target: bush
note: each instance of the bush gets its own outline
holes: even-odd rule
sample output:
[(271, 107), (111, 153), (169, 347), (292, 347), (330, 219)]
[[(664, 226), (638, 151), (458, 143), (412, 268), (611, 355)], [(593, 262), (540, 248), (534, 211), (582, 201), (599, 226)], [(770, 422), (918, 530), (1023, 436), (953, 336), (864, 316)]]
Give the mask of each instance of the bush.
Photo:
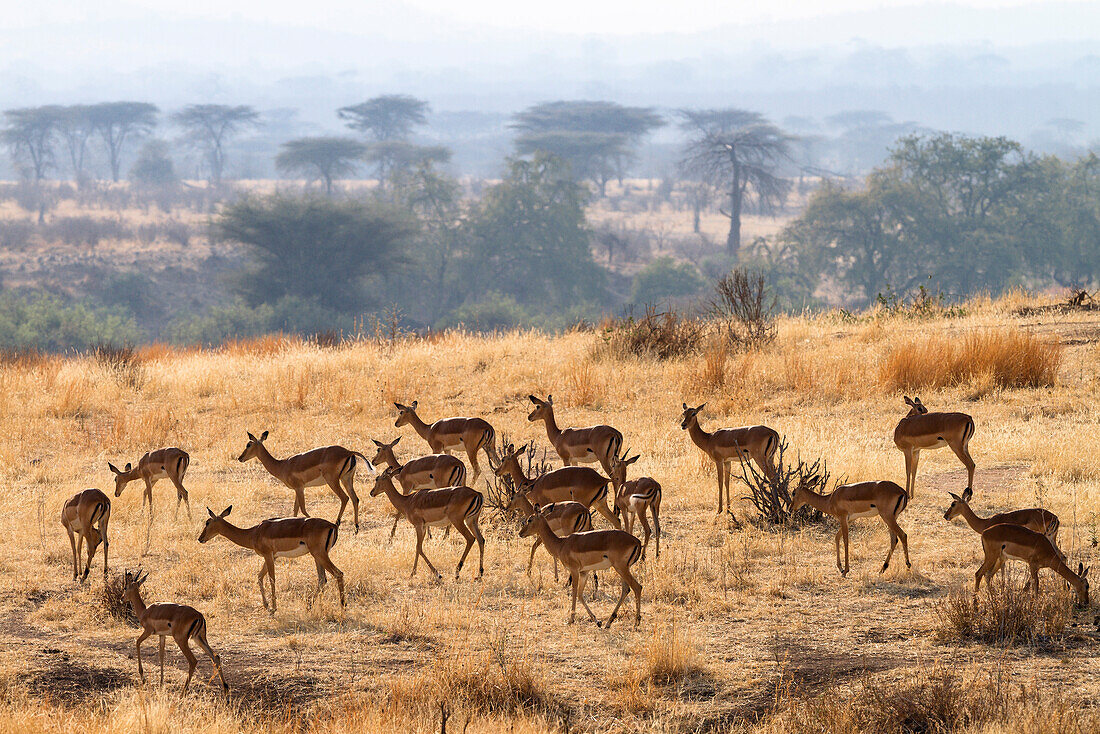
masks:
[(764, 274), (736, 268), (718, 280), (714, 288), (714, 293), (708, 305), (708, 314), (718, 322), (729, 344), (749, 349), (762, 347), (774, 341), (777, 332), (774, 322), (776, 299), (768, 291)]
[(441, 326), (460, 326), (477, 331), (490, 331), (505, 330), (530, 325), (533, 316), (511, 296), (497, 292), (488, 292), (479, 302), (463, 304), (441, 322)]
[(595, 349), (594, 357), (608, 356), (619, 358), (634, 356), (664, 360), (684, 357), (697, 353), (702, 348), (708, 325), (697, 319), (682, 316), (673, 310), (658, 312), (654, 306), (647, 306), (644, 316), (636, 319), (632, 314), (623, 319), (616, 319), (605, 322), (602, 328), (602, 343)]
[(5, 220), (0, 222), (0, 249), (9, 250), (22, 250), (27, 247), (34, 233), (34, 227), (32, 223), (26, 220)]
[(954, 641), (974, 641), (1004, 646), (1041, 644), (1060, 641), (1073, 619), (1074, 596), (1061, 582), (1060, 577), (1056, 582), (1057, 591), (1049, 591), (1036, 595), (1028, 587), (1017, 582), (1012, 573), (1006, 573), (1006, 581), (983, 585), (983, 591), (976, 597), (967, 589), (957, 589), (936, 604), (937, 632), (942, 639)]
[(790, 510), (795, 491), (802, 487), (819, 494), (827, 494), (830, 481), (830, 474), (824, 459), (819, 458), (810, 463), (805, 462), (800, 457), (793, 463), (786, 461), (788, 442), (782, 438), (773, 458), (776, 472), (769, 480), (752, 461), (741, 462), (742, 475), (737, 478), (746, 485), (750, 494), (742, 499), (751, 501), (759, 514), (750, 520), (755, 524), (769, 526), (801, 526), (825, 522), (825, 517), (822, 513), (807, 505), (792, 514)]
[(39, 293), (21, 295), (6, 293), (0, 295), (0, 348), (15, 350), (61, 351), (70, 349), (87, 350), (97, 345), (109, 343), (117, 344), (136, 343), (140, 334), (132, 316), (117, 308), (96, 308), (81, 302), (67, 302), (56, 296)]
[(893, 347), (886, 357), (880, 372), (880, 383), (889, 390), (935, 389), (966, 383), (977, 378), (987, 379), (999, 388), (1044, 387), (1054, 384), (1063, 356), (1062, 344), (1017, 329), (1006, 329), (970, 332), (961, 339), (937, 334), (914, 338)]
[(688, 263), (678, 263), (670, 257), (665, 256), (656, 259), (644, 267), (635, 275), (631, 291), (631, 301), (636, 304), (650, 304), (696, 295), (704, 284), (695, 267)]
[(146, 141), (139, 152), (136, 160), (130, 170), (129, 175), (130, 180), (136, 184), (146, 187), (164, 188), (174, 186), (178, 181), (167, 143), (162, 140), (154, 139)]
[(119, 220), (109, 219), (101, 219), (89, 216), (76, 216), (72, 217), (58, 217), (51, 223), (40, 226), (40, 236), (47, 241), (59, 241), (69, 246), (82, 246), (95, 247), (102, 239), (119, 240), (133, 237), (133, 231)]
[(326, 308), (314, 301), (297, 297), (285, 297), (273, 303), (252, 307), (240, 301), (227, 306), (210, 308), (202, 314), (182, 316), (168, 326), (168, 339), (174, 343), (183, 344), (218, 345), (228, 340), (248, 338), (277, 332), (306, 335), (329, 332), (350, 331), (354, 325), (351, 318)]

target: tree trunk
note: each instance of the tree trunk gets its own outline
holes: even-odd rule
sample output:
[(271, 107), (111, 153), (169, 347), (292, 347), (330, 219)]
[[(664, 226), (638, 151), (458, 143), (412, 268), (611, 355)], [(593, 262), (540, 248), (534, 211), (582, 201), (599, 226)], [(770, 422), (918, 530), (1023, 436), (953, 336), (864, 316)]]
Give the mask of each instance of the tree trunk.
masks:
[(692, 207), (693, 217), (692, 219), (693, 233), (697, 234), (700, 233), (701, 219), (701, 207), (698, 202), (695, 202)]
[(730, 227), (726, 245), (727, 255), (732, 258), (736, 258), (738, 255), (741, 241), (741, 210), (742, 204), (740, 187), (738, 186), (732, 189), (730, 193)]

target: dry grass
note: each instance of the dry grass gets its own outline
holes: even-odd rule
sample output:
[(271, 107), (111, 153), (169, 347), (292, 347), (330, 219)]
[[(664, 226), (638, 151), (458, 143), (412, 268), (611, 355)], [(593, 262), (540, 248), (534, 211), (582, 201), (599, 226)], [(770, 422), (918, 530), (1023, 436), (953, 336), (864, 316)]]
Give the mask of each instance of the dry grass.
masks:
[[(709, 429), (760, 422), (778, 429), (796, 455), (823, 457), (838, 478), (904, 480), (903, 461), (889, 437), (906, 406), (878, 376), (889, 355), (926, 333), (983, 334), (1006, 328), (1064, 344), (1057, 379), (1051, 387), (999, 387), (976, 395), (972, 380), (925, 389), (921, 398), (934, 410), (964, 410), (975, 417), (976, 498), (984, 513), (1042, 504), (1061, 517), (1060, 543), (1073, 562), (1094, 560), (1100, 501), (1098, 314), (1073, 314), (1043, 325), (993, 301), (967, 304), (966, 315), (948, 320), (781, 318), (775, 343), (747, 353), (710, 352), (672, 359), (592, 354), (602, 339), (592, 331), (549, 336), (529, 331), (482, 338), (454, 332), (427, 340), (365, 341), (332, 346), (276, 336), (208, 350), (137, 349), (142, 380), (128, 380), (93, 356), (0, 359), (0, 475), (8, 498), (0, 525), (8, 546), (0, 569), (0, 731), (438, 732), (443, 701), (450, 731), (723, 731), (732, 727), (807, 730), (819, 694), (848, 708), (820, 714), (842, 731), (941, 726), (919, 672), (942, 664), (968, 686), (972, 673), (1000, 669), (1037, 696), (1002, 710), (1023, 716), (1025, 702), (1071, 728), (1092, 722), (1077, 700), (1100, 698), (1095, 645), (1076, 644), (1078, 634), (1093, 634), (1091, 615), (1072, 611), (1059, 632), (1041, 609), (1031, 644), (1007, 648), (992, 638), (937, 635), (948, 590), (972, 583), (981, 548), (973, 531), (942, 520), (947, 490), (958, 490), (965, 474), (948, 450), (922, 454), (917, 495), (902, 517), (915, 567), (877, 574), (889, 540), (879, 521), (852, 523), (851, 575), (842, 580), (835, 571), (832, 529), (772, 530), (715, 517), (715, 469), (679, 428), (680, 402), (707, 402), (702, 424)], [(526, 574), (530, 542), (517, 538), (514, 525), (485, 512), (486, 579), (452, 579), (461, 544), (436, 532), (424, 549), (447, 578), (409, 577), (415, 543), (406, 524), (391, 543), (389, 503), (369, 497), (369, 478), (357, 477), (362, 531), (343, 528), (332, 558), (346, 575), (349, 607), (341, 610), (331, 587), (318, 597), (309, 559), (277, 561), (278, 614), (263, 613), (256, 582), (258, 559), (221, 539), (198, 545), (204, 506), (226, 507), (244, 524), (291, 512), (292, 495), (255, 463), (237, 463), (247, 431), (271, 430), (268, 446), (278, 457), (334, 442), (360, 451), (401, 434), (402, 459), (429, 450), (411, 430), (394, 428), (393, 400), (418, 401), (424, 418), (483, 415), (509, 440), (548, 449), (544, 428), (527, 421), (529, 393), (554, 394), (562, 427), (611, 423), (642, 456), (630, 476), (652, 476), (662, 484), (662, 555), (634, 567), (643, 587), (642, 625), (635, 630), (626, 615), (608, 632), (582, 620), (567, 626), (569, 595), (542, 549)], [(178, 444), (193, 457), (186, 481), (196, 518), (173, 521), (174, 490), (163, 480), (153, 490), (157, 514), (147, 537), (138, 486), (112, 499), (111, 573), (141, 565), (150, 572), (148, 599), (191, 603), (207, 616), (211, 644), (221, 654), (232, 691), (229, 704), (220, 703), (203, 659), (188, 698), (178, 697), (182, 662), (169, 641), (165, 689), (136, 686), (132, 626), (104, 612), (102, 576), (95, 569), (85, 585), (71, 583), (68, 540), (56, 518), (63, 501), (86, 486), (111, 487), (106, 460), (130, 461), (161, 444)], [(879, 718), (862, 703), (874, 682), (925, 704)], [(332, 519), (338, 502), (325, 487), (306, 491), (310, 513)], [(608, 572), (591, 607), (605, 617), (618, 597), (618, 581)], [(1006, 729), (999, 714), (959, 725), (993, 732)], [(41, 683), (68, 661), (82, 665), (52, 689)], [(1065, 594), (1047, 581), (1043, 603), (1060, 604)], [(147, 669), (155, 669), (155, 643), (145, 644)], [(734, 509), (741, 520), (754, 512), (744, 500)]]
[(1073, 607), (1076, 597), (1060, 580), (1055, 583), (1055, 587), (1038, 596), (1026, 588), (1025, 582), (1009, 572), (1006, 581), (996, 580), (993, 586), (986, 585), (977, 596), (965, 589), (957, 589), (936, 605), (939, 623), (937, 632), (942, 639), (957, 641), (975, 641), (1003, 646), (1020, 645), (1059, 644), (1073, 620)]

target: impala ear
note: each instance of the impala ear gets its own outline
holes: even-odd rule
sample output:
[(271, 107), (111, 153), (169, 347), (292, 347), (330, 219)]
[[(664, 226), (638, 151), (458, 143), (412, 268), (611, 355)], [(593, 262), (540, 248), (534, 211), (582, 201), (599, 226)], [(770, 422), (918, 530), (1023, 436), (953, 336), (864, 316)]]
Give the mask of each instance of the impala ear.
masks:
[(401, 436), (398, 436), (394, 441), (389, 444), (391, 448), (397, 445), (401, 439)]
[(265, 430), (261, 435), (259, 439), (261, 443), (266, 440), (266, 439), (269, 435), (269, 431)]
[(688, 406), (685, 401), (684, 403), (683, 401), (682, 406), (683, 410), (688, 410)]
[(529, 394), (528, 398), (533, 404), (538, 405), (540, 401), (539, 400), (539, 399), (534, 396)]
[(110, 470), (111, 471), (116, 474), (117, 474), (121, 473), (119, 469), (112, 464), (113, 463), (108, 462), (108, 466)]
[(397, 402), (393, 402), (394, 406), (399, 410), (404, 410), (404, 406)]
[(222, 518), (223, 518), (229, 515), (232, 509), (232, 505), (230, 505), (217, 517)]
[(144, 583), (147, 579), (149, 573), (145, 572), (139, 571), (139, 576), (133, 580), (134, 585), (139, 586)]
[(548, 394), (547, 399), (547, 404), (552, 406), (553, 404), (552, 395)]
[(702, 410), (706, 405), (705, 401), (704, 403), (699, 405), (696, 409), (697, 412)]
[(414, 400), (411, 405), (410, 407), (413, 411), (417, 408), (418, 404), (418, 400)]
[(1089, 570), (1092, 566), (1083, 568), (1079, 574), (1079, 576), (1083, 578), (1087, 577)]
[(963, 500), (960, 496), (953, 493), (949, 492), (949, 496), (954, 500), (957, 501), (962, 502)]
[(907, 405), (912, 406), (913, 406), (913, 402), (911, 398), (907, 396), (903, 396), (904, 401)]
[(125, 472), (130, 472), (132, 469), (132, 463), (128, 462), (125, 467)]
[(534, 504), (533, 506), (533, 510), (534, 514), (540, 514), (541, 510), (541, 506), (538, 504)]
[(386, 447), (386, 444), (383, 443), (375, 439), (372, 439), (372, 441), (377, 447), (382, 448)]
[(248, 438), (250, 442), (254, 443), (258, 442), (258, 440), (254, 435), (249, 432), (246, 432), (247, 438)]
[(962, 499), (967, 502), (971, 499), (973, 495), (972, 488), (968, 487), (962, 492)]
[(211, 519), (217, 519), (217, 517), (208, 506), (207, 509), (208, 513)]
[(632, 464), (640, 459), (640, 454), (638, 454), (633, 457), (626, 459), (623, 463), (627, 465)]

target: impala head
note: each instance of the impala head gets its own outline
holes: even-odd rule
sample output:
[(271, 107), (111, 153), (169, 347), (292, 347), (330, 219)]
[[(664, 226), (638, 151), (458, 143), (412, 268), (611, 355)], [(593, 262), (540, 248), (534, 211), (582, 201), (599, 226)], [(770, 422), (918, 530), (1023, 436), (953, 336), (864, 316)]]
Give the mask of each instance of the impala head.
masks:
[(531, 506), (526, 494), (521, 488), (513, 493), (509, 502), (505, 509), (508, 512), (516, 512), (526, 514), (526, 509)]
[(908, 417), (919, 415), (927, 414), (928, 410), (921, 401), (919, 397), (910, 398), (907, 396), (903, 396), (906, 404), (909, 405), (911, 409), (907, 416)]
[(418, 406), (418, 401), (414, 400), (410, 406), (395, 402), (394, 405), (398, 409), (399, 413), (398, 417), (395, 422), (395, 427), (400, 427), (410, 423)]
[(621, 487), (626, 481), (627, 467), (639, 460), (640, 454), (634, 456), (629, 458), (622, 458), (629, 454), (629, 449), (622, 452), (622, 457), (618, 456), (613, 456), (611, 460), (610, 471), (610, 478), (614, 487)]
[(108, 467), (115, 476), (115, 497), (119, 497), (129, 480), (124, 477), (132, 471), (132, 463), (127, 463), (124, 469), (120, 470), (108, 461)]
[(259, 438), (250, 433), (246, 433), (248, 440), (244, 450), (238, 458), (238, 461), (243, 463), (258, 456), (263, 443), (270, 433), (265, 430)]
[(1082, 563), (1079, 563), (1077, 574), (1081, 581), (1081, 588), (1078, 593), (1080, 607), (1088, 607), (1089, 583), (1087, 576), (1090, 567), (1084, 567)]
[(510, 443), (503, 447), (503, 453), (498, 464), (492, 467), (494, 474), (499, 477), (503, 476), (511, 471), (519, 470), (518, 457), (528, 450), (528, 444), (521, 445), (519, 448), (515, 448), (513, 444)]
[(682, 403), (683, 411), (681, 418), (681, 428), (686, 431), (692, 423), (697, 421), (697, 414), (705, 407), (706, 403), (704, 403), (694, 408), (689, 407), (686, 403)]
[(123, 593), (123, 597), (128, 600), (133, 599), (139, 592), (140, 587), (147, 579), (147, 573), (140, 569), (135, 573), (128, 571), (125, 572), (125, 584)]
[(230, 504), (222, 513), (216, 515), (207, 507), (209, 517), (198, 539), (199, 543), (205, 543), (211, 538), (217, 535), (221, 534), (221, 530), (225, 527), (226, 522), (225, 518), (230, 514), (232, 507)]
[(553, 408), (552, 395), (548, 395), (545, 401), (542, 400), (533, 395), (529, 395), (529, 399), (534, 406), (534, 408), (528, 417), (528, 421), (535, 421), (544, 419), (552, 415)]
[(950, 492), (949, 494), (953, 501), (947, 510), (944, 515), (945, 520), (950, 520), (962, 514), (964, 505), (965, 507), (972, 497), (972, 490), (968, 486), (960, 496)]
[(382, 472), (375, 477), (375, 483), (370, 492), (370, 497), (375, 497), (385, 492), (387, 489), (394, 488), (392, 478), (398, 471), (397, 467), (389, 466)]
[(809, 491), (801, 482), (795, 489), (792, 495), (790, 509), (791, 515), (807, 503), (807, 500)]
[(520, 537), (531, 537), (537, 535), (537, 523), (540, 521), (546, 523), (545, 519), (541, 515), (541, 507), (537, 504), (533, 506), (533, 514), (525, 520), (523, 525), (519, 533)]
[(400, 436), (389, 443), (384, 443), (374, 439), (372, 441), (376, 447), (377, 451), (371, 462), (373, 464), (385, 464), (392, 465), (396, 464), (396, 458), (392, 450), (400, 440)]

